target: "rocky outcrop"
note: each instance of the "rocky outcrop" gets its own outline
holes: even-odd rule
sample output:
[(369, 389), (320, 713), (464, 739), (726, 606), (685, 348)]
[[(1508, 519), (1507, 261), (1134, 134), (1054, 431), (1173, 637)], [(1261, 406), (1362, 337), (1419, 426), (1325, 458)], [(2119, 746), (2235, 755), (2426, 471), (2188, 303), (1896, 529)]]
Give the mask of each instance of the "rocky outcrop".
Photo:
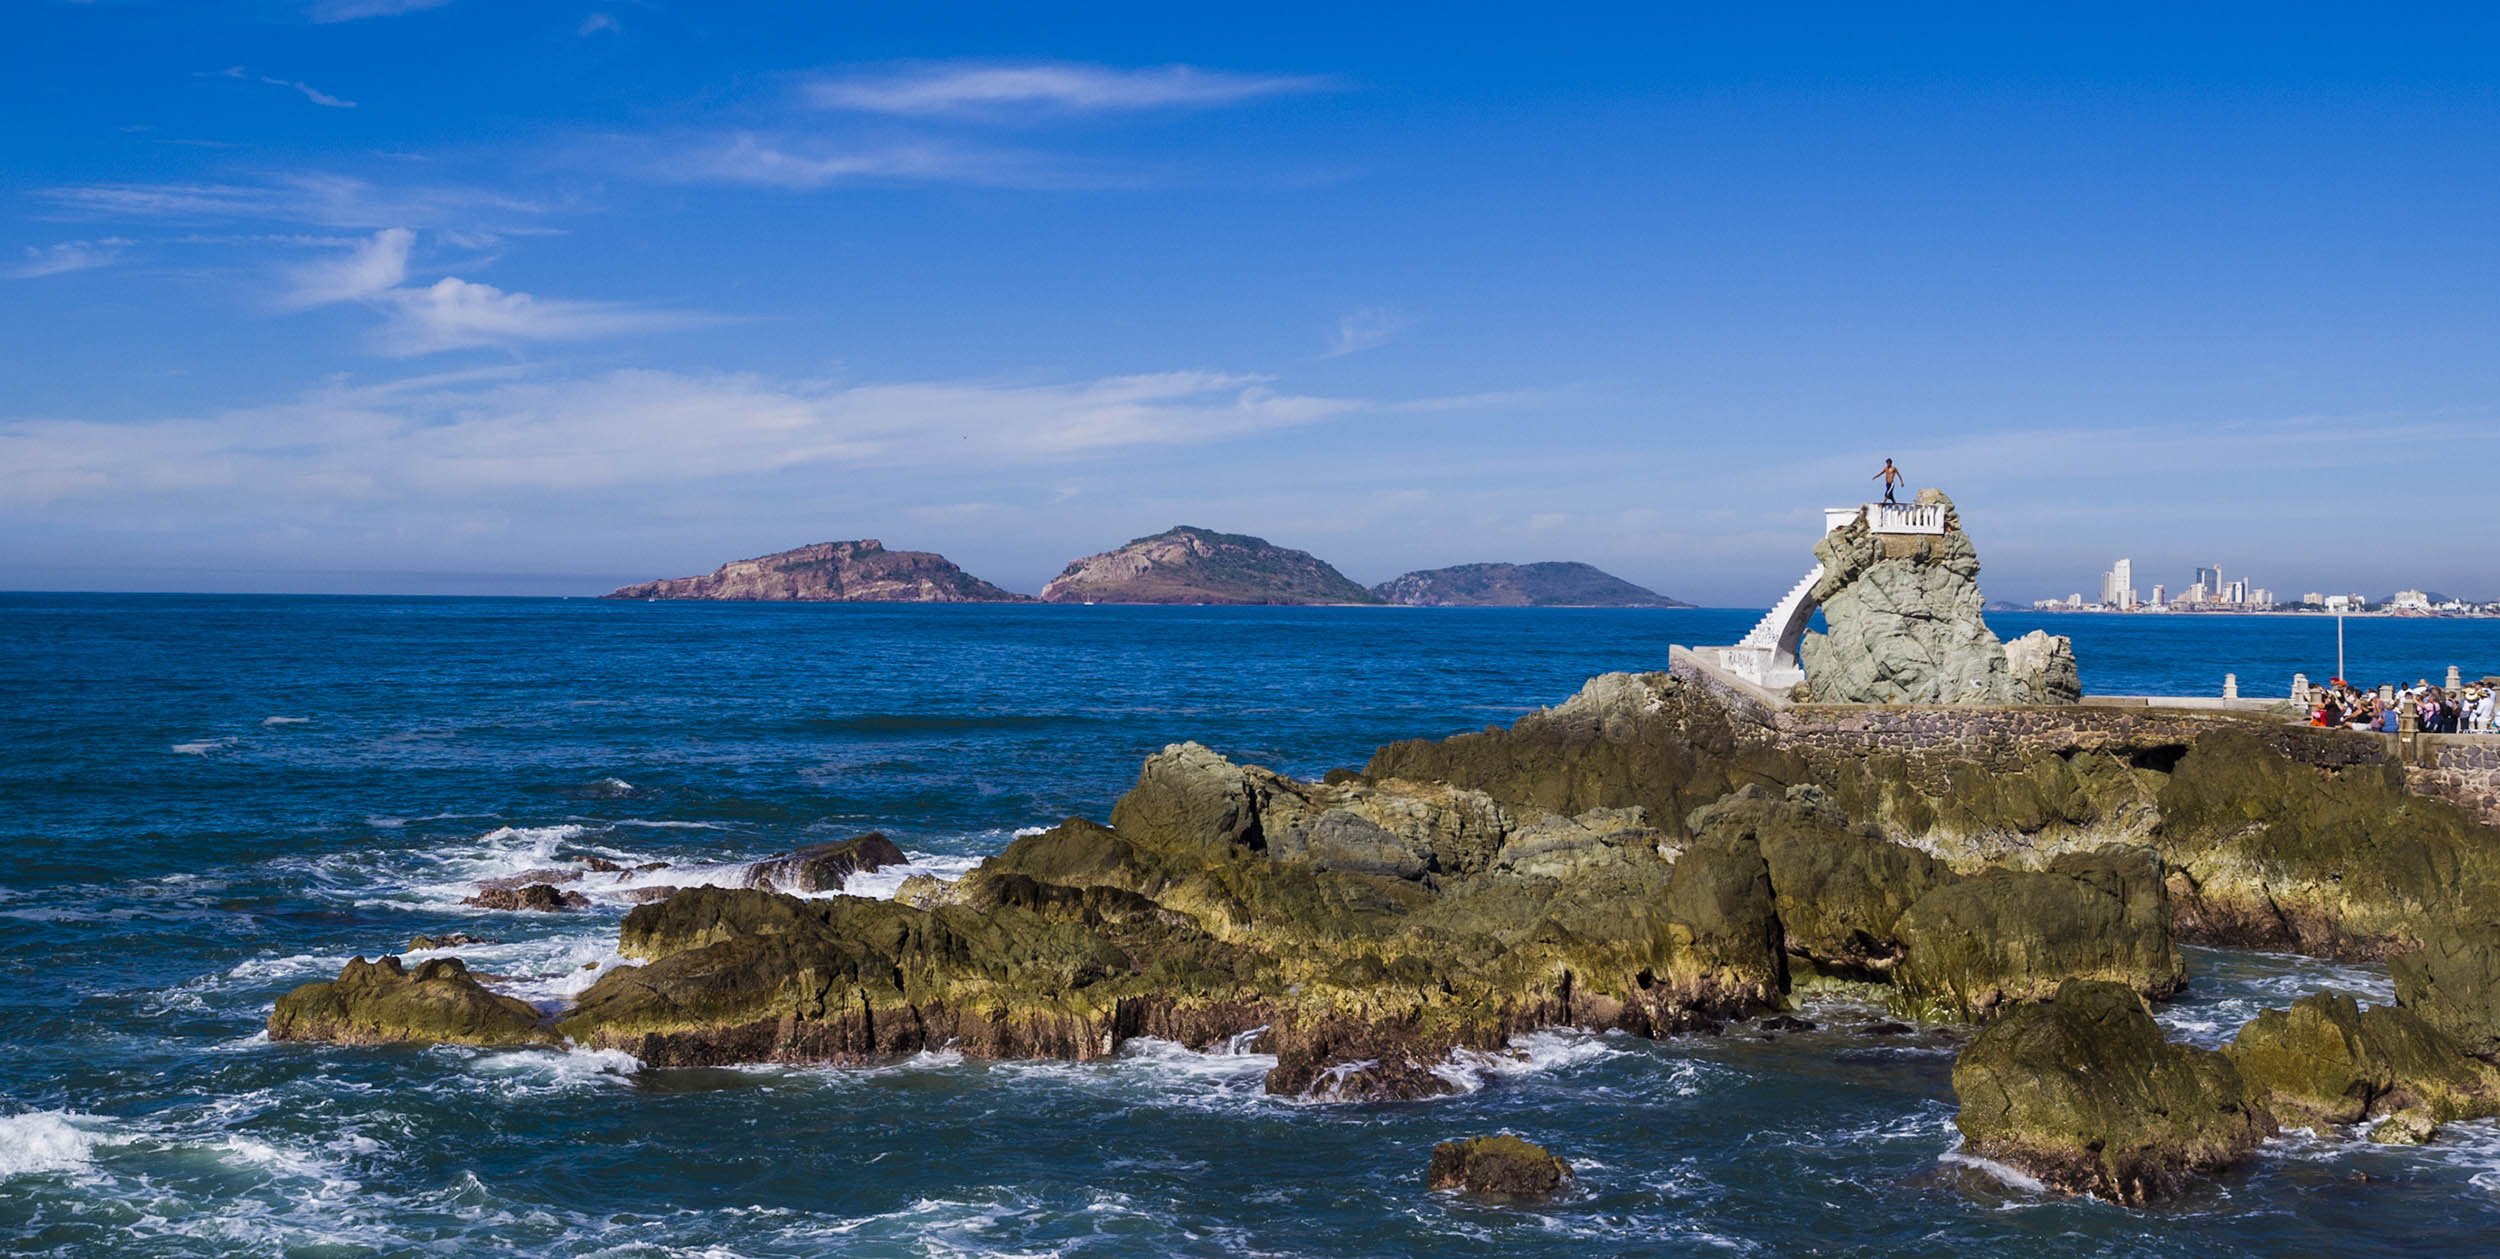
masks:
[(1429, 1190), (1455, 1191), (1504, 1200), (1524, 1200), (1550, 1197), (1569, 1185), (1574, 1176), (1568, 1163), (1538, 1145), (1508, 1134), (1440, 1142), (1432, 1151), (1426, 1177)]
[(271, 1041), (320, 1041), (356, 1045), (411, 1042), (511, 1046), (553, 1043), (553, 1037), (529, 1003), (487, 991), (458, 958), (437, 958), (425, 962), (411, 975), (397, 957), (385, 956), (378, 963), (352, 958), (335, 980), (304, 985), (279, 998), (266, 1026)]
[[(2435, 928), (2500, 922), (2500, 834), (2450, 803), (2409, 793), (2400, 770), (2367, 736), (2349, 736), (2350, 763), (2303, 763), (2286, 754), (2287, 737), (2222, 729), (2191, 744), (2159, 789), (2157, 841), (2169, 862), (2184, 934), (2194, 940), (2354, 958), (2379, 958), (2416, 951)], [(2425, 956), (2416, 969), (2427, 986), (2432, 971), (2466, 977), (2465, 953), (2452, 950)], [(2500, 991), (2473, 981), (2481, 998)]]
[(2268, 1107), (2279, 1122), (2324, 1128), (2378, 1121), (2372, 1135), (2411, 1144), (2429, 1138), (2441, 1123), (2500, 1114), (2500, 1068), (2467, 1055), (2455, 1040), (2409, 1010), (2391, 1005), (2363, 1008), (2348, 994), (2329, 992), (2304, 998), (2285, 1010), (2267, 1010), (2241, 1028), (2228, 1052), (2254, 1098)]
[(1138, 539), (1116, 549), (1074, 561), (1044, 587), (1040, 598), (1049, 602), (1156, 604), (1373, 604), (1381, 600), (1307, 552), (1275, 546), (1257, 537), (1220, 533), (1190, 526), (1178, 526), (1163, 533)]
[(1414, 606), (1462, 606), (1617, 607), (1681, 608), (1693, 606), (1636, 585), (1581, 562), (1544, 562), (1527, 564), (1483, 563), (1411, 572), (1372, 587), (1370, 592), (1386, 603)]
[(2500, 1058), (2500, 923), (2478, 915), (2459, 922), (2460, 914), (2443, 914), (2419, 923), (2420, 946), (2390, 958), (2389, 968), (2399, 1003), (2460, 1043), (2469, 1053)]
[(759, 861), (749, 868), (747, 883), (749, 887), (804, 893), (839, 892), (852, 875), (908, 863), (908, 856), (884, 834), (873, 832), (851, 839), (801, 848), (786, 856)]
[(2247, 1102), (2239, 1072), (2223, 1053), (2167, 1042), (2135, 993), (2120, 984), (2072, 979), (2060, 986), (2051, 1002), (2015, 1008), (1983, 1028), (1958, 1054), (1951, 1077), (1959, 1108), (1955, 1120), (1970, 1152), (2008, 1164), (2052, 1187), (2133, 1204), (2174, 1194), (2193, 1173), (2217, 1171), (2243, 1160), (2273, 1128), (2265, 1112)]
[(971, 576), (939, 554), (913, 551), (888, 551), (878, 539), (820, 543), (727, 564), (703, 576), (659, 580), (622, 587), (605, 597), (616, 599), (682, 599), (834, 602), (1019, 602), (1027, 598)]
[(1814, 548), (1824, 572), (1811, 593), (1827, 624), (1827, 633), (1807, 633), (1799, 646), (1811, 696), (1821, 702), (1962, 704), (2067, 703), (2081, 697), (2071, 649), (2062, 638), (2027, 642), (2016, 656), (2024, 670), (2017, 674), (2006, 648), (1985, 624), (1976, 552), (1948, 497), (1933, 489), (1920, 492), (1917, 502), (1943, 507), (1946, 525), (1942, 535), (1880, 534), (1863, 517), (1825, 535)]
[(543, 882), (533, 882), (515, 886), (485, 886), (476, 894), (464, 899), (462, 904), (491, 910), (553, 912), (585, 908), (590, 905), (589, 899), (580, 892), (564, 890)]
[(2145, 997), (2165, 997), (2185, 983), (2184, 965), (2172, 942), (2162, 863), (2153, 851), (2140, 849), (2062, 855), (2041, 871), (1993, 869), (1963, 876), (1929, 891), (1904, 911), (1894, 928), (1906, 954), (1893, 976), (1903, 1007), (1929, 1018), (1984, 1019), (2009, 1004), (2043, 1000), (2074, 978), (2109, 981)]

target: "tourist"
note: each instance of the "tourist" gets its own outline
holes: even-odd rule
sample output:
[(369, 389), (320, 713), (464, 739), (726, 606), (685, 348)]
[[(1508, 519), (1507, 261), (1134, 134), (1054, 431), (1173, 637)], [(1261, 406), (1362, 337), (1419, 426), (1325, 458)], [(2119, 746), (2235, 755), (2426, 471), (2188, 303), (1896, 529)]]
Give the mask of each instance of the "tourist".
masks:
[(1873, 477), (1883, 483), (1883, 501), (1887, 504), (1897, 503), (1896, 492), (1897, 488), (1905, 483), (1906, 478), (1896, 467), (1892, 459), (1887, 458), (1882, 469)]
[(2473, 728), (2475, 733), (2487, 734), (2494, 732), (2495, 712), (2495, 696), (2493, 688), (2487, 686), (2480, 689), (2480, 693), (2474, 707)]

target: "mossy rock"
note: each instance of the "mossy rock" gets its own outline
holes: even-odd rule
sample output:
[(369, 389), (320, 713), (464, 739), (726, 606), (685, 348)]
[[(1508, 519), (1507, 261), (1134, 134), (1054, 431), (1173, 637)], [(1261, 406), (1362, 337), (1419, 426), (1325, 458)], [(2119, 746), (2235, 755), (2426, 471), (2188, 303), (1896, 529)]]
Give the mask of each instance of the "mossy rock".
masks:
[(2421, 946), (2390, 958), (2389, 967), (2399, 1004), (2457, 1040), (2467, 1052), (2487, 1056), (2500, 1054), (2500, 925), (2488, 922), (2462, 924), (2434, 919), (2420, 924)]
[(2246, 1099), (2245, 1086), (2230, 1058), (2219, 1052), (2168, 1042), (2138, 996), (2123, 984), (2079, 979), (2061, 983), (2052, 1001), (2016, 1007), (1982, 1028), (1957, 1057), (1951, 1077), (1959, 1105), (1955, 1121), (1970, 1151), (2014, 1166), (2052, 1187), (2137, 1204), (2176, 1193), (2193, 1174), (2222, 1170), (2246, 1158), (2273, 1128), (2267, 1114)]
[(2158, 855), (2142, 849), (2063, 855), (2044, 871), (1988, 870), (1939, 886), (1903, 912), (1897, 927), (1907, 955), (1892, 972), (1900, 1004), (1921, 1017), (1976, 1021), (2011, 1003), (2042, 1000), (2071, 978), (2113, 981), (2149, 998), (2170, 995), (2184, 984), (2185, 966), (2170, 938), (2167, 896)]
[(432, 958), (410, 974), (397, 957), (386, 956), (374, 963), (359, 957), (350, 960), (335, 980), (305, 984), (279, 998), (268, 1021), (268, 1035), (272, 1041), (322, 1041), (352, 1045), (450, 1043), (483, 1046), (550, 1044), (556, 1039), (529, 1003), (486, 990), (457, 958)]
[(1574, 1175), (1568, 1163), (1540, 1146), (1513, 1135), (1505, 1134), (1441, 1142), (1433, 1149), (1425, 1178), (1432, 1191), (1455, 1191), (1501, 1200), (1531, 1200), (1551, 1197), (1571, 1184)]
[(2457, 1042), (2409, 1010), (2393, 1006), (2360, 1007), (2350, 994), (2327, 992), (2304, 998), (2285, 1010), (2267, 1010), (2243, 1026), (2227, 1051), (2252, 1092), (2281, 1121), (2319, 1126), (2356, 1124), (2369, 1119), (2409, 1115), (2430, 1125), (2500, 1114), (2500, 1069), (2466, 1055)]

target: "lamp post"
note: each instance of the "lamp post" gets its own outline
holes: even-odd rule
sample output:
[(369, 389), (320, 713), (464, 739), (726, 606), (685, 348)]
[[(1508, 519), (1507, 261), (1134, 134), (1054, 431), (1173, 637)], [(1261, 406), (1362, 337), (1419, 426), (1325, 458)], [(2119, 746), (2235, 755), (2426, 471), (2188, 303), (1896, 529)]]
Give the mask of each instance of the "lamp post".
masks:
[(2349, 684), (2349, 677), (2345, 670), (2344, 619), (2344, 612), (2338, 611), (2336, 615), (2338, 651), (2338, 660), (2336, 676)]

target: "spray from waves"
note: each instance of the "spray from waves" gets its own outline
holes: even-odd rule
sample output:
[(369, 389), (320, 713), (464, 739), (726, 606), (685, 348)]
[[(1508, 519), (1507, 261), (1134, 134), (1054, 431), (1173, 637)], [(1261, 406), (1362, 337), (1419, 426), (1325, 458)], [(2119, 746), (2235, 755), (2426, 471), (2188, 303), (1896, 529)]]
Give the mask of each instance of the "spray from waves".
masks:
[(2045, 1183), (2009, 1165), (1966, 1152), (1958, 1135), (1950, 1147), (1938, 1156), (1938, 1163), (1974, 1170), (2009, 1188), (2028, 1195), (2047, 1197), (2051, 1194)]
[(1607, 1043), (1600, 1035), (1557, 1029), (1536, 1031), (1513, 1037), (1504, 1049), (1488, 1052), (1461, 1048), (1452, 1052), (1449, 1060), (1432, 1068), (1432, 1073), (1463, 1094), (1474, 1093), (1493, 1081), (1563, 1070), (1625, 1056), (1629, 1051)]
[(2217, 1047), (2233, 1038), (2241, 1026), (2267, 1008), (2285, 1008), (2303, 998), (2329, 989), (2350, 993), (2369, 1006), (2394, 1002), (2393, 983), (2384, 965), (2343, 963), (2285, 954), (2189, 949), (2189, 967), (2196, 980), (2180, 998), (2155, 1009), (2155, 1017), (2168, 1034), (2203, 1047)]
[(89, 1166), (94, 1149), (112, 1139), (98, 1128), (105, 1122), (95, 1117), (64, 1111), (33, 1111), (0, 1117), (0, 1179), (39, 1174), (75, 1171)]
[(169, 749), (171, 753), (205, 758), (213, 752), (219, 751), (233, 744), (235, 740), (229, 737), (224, 737), (171, 744)]
[(264, 718), (261, 724), (265, 727), (276, 727), (309, 723), (312, 719), (308, 717), (272, 715)]

